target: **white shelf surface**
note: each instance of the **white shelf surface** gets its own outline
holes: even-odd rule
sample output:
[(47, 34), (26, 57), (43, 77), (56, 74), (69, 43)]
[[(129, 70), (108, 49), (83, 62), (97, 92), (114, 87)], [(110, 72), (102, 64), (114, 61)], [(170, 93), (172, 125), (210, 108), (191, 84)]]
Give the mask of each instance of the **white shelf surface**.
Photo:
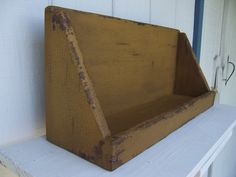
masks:
[(10, 169), (22, 177), (108, 177), (142, 177), (146, 176), (151, 177), (191, 177), (197, 175), (201, 175), (201, 171), (205, 171), (209, 167), (228, 140), (229, 140), (236, 123), (236, 107), (221, 105), (216, 105), (200, 115), (180, 128), (158, 143), (154, 145), (119, 168), (112, 172), (107, 171), (91, 163), (86, 161), (75, 155), (52, 144), (45, 139), (45, 137), (40, 137), (10, 146), (0, 148), (0, 163), (4, 166)]

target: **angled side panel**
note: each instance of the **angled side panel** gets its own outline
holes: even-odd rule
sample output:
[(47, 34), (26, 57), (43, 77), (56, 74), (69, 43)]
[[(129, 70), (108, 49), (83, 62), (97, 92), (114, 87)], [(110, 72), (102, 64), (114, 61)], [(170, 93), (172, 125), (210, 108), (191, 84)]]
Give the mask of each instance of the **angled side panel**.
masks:
[(73, 29), (70, 20), (69, 16), (64, 12), (52, 7), (48, 7), (49, 11), (53, 14), (51, 18), (52, 20), (52, 26), (54, 30), (58, 27), (62, 32), (63, 30), (64, 36), (65, 36), (67, 41), (65, 42), (69, 44), (69, 53), (70, 51), (72, 57), (71, 58), (77, 70), (79, 78), (80, 81), (89, 105), (98, 125), (101, 132), (104, 138), (110, 135), (110, 132), (105, 119), (104, 116), (102, 109), (96, 96), (95, 90), (89, 77), (85, 66), (83, 61), (83, 57), (78, 45), (78, 43)]
[(177, 94), (192, 96), (198, 96), (209, 91), (210, 91), (209, 87), (203, 74), (200, 67), (199, 66), (196, 61), (195, 56), (193, 52), (190, 44), (185, 33), (179, 33), (178, 44), (177, 62), (176, 69), (175, 87), (174, 91), (176, 95)]
[[(52, 142), (90, 161), (102, 164), (106, 163), (104, 152), (109, 152), (109, 144), (105, 142), (105, 137), (109, 136), (110, 132), (103, 116), (102, 111), (91, 83), (84, 67), (81, 54), (73, 34), (72, 27), (66, 26), (69, 20), (64, 13), (59, 12), (59, 14), (50, 7), (46, 9), (45, 26), (45, 72), (46, 112), (46, 118), (47, 138)], [(102, 151), (104, 148), (108, 150)]]

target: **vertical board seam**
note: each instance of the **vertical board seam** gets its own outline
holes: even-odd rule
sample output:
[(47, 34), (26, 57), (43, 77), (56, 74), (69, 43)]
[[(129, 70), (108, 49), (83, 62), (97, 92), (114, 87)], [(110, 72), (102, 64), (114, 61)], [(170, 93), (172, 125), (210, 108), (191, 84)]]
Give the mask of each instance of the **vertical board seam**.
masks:
[(151, 25), (151, 21), (152, 17), (151, 19), (152, 11), (152, 0), (149, 0), (149, 22)]
[(114, 18), (114, 0), (112, 0), (112, 4), (111, 7), (112, 9), (111, 10), (112, 14), (111, 14)]

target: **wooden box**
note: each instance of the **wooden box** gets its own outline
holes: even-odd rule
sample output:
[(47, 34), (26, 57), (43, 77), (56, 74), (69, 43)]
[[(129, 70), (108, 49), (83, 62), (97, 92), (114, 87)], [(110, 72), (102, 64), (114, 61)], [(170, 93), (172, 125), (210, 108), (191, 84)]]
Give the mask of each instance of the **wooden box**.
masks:
[(45, 27), (45, 58), (46, 100), (46, 117), (47, 139), (55, 144), (68, 150), (91, 162), (109, 170), (115, 169), (163, 138), (193, 118), (213, 105), (215, 93), (210, 90), (200, 68), (196, 62), (193, 52), (186, 35), (178, 30), (94, 14), (50, 6), (46, 8)]

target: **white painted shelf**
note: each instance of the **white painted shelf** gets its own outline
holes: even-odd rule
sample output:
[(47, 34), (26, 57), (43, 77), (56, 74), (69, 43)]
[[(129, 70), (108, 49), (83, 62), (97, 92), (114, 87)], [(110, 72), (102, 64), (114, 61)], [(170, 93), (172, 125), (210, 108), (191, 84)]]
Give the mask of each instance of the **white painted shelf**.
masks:
[(80, 158), (67, 151), (60, 148), (46, 141), (45, 137), (41, 137), (10, 146), (0, 148), (0, 163), (13, 171), (23, 177), (106, 177), (110, 176), (115, 177), (142, 177), (146, 176), (151, 177), (191, 177), (196, 175), (201, 176), (201, 173), (205, 172), (214, 160), (218, 154), (230, 138), (234, 127), (236, 123), (236, 107), (221, 105), (216, 105), (198, 116), (193, 120), (183, 126), (158, 143), (154, 145), (124, 165), (112, 172), (107, 171)]

